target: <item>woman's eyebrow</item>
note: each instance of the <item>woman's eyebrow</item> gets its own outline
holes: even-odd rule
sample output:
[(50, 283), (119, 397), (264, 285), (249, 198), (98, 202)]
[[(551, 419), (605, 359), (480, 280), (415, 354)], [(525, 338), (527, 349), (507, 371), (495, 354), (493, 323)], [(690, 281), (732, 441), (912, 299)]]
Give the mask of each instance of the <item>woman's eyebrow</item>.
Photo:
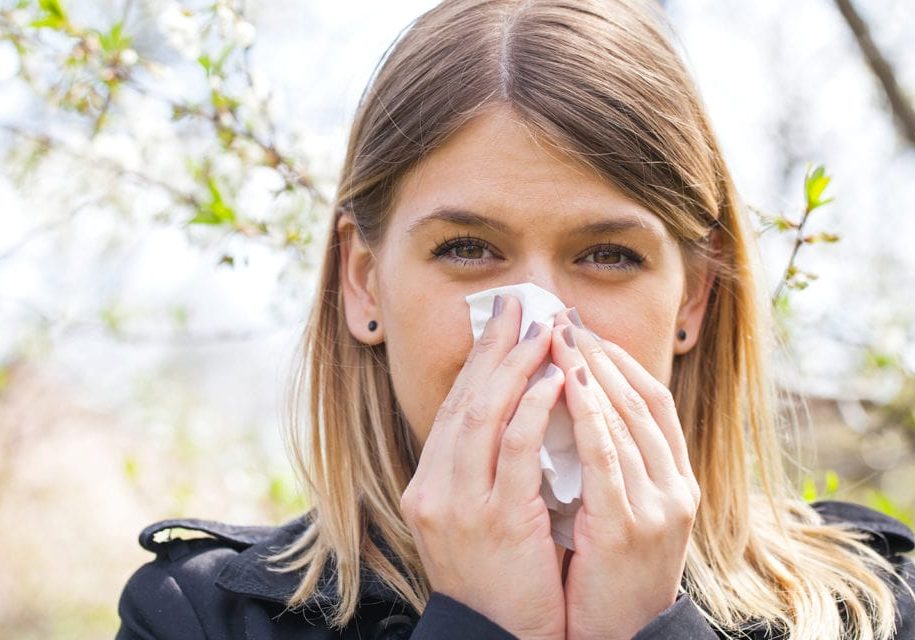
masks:
[[(472, 227), (486, 227), (494, 231), (507, 235), (519, 235), (520, 233), (507, 224), (500, 220), (467, 210), (448, 207), (437, 207), (433, 212), (414, 221), (407, 227), (407, 233), (411, 235), (417, 232), (421, 228), (435, 221), (447, 222), (458, 225)], [(569, 230), (568, 234), (579, 235), (595, 235), (615, 233), (635, 228), (642, 228), (654, 234), (659, 233), (653, 226), (640, 217), (631, 215), (624, 215), (616, 218), (601, 220), (587, 223)]]

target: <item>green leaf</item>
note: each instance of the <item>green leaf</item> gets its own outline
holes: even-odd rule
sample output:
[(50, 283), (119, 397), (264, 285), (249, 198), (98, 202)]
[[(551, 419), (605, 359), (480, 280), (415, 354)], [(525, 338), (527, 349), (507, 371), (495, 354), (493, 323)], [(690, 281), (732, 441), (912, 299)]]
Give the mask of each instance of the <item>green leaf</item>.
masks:
[(900, 360), (898, 356), (888, 353), (875, 350), (868, 351), (866, 356), (868, 364), (872, 367), (882, 370), (893, 368), (900, 364)]
[(811, 502), (817, 499), (818, 495), (818, 490), (814, 478), (808, 474), (803, 480), (802, 493), (803, 497), (806, 502)]
[(206, 177), (207, 187), (211, 197), (210, 202), (203, 206), (189, 222), (199, 224), (217, 224), (234, 223), (236, 220), (236, 214), (233, 208), (224, 201), (216, 181), (212, 176)]
[(59, 0), (39, 0), (39, 4), (40, 8), (50, 15), (64, 21), (68, 20), (66, 14)]
[(807, 212), (811, 211), (832, 201), (832, 197), (824, 200), (822, 197), (831, 180), (830, 176), (826, 175), (825, 169), (821, 164), (811, 171), (809, 171), (805, 177), (805, 189), (807, 204)]
[(913, 525), (913, 521), (912, 514), (903, 509), (884, 492), (880, 490), (875, 489), (871, 491), (868, 501), (869, 506), (889, 516), (900, 520), (910, 527)]
[(838, 491), (840, 480), (838, 474), (832, 470), (828, 470), (825, 475), (825, 484), (826, 494), (833, 497)]
[(772, 221), (775, 227), (780, 231), (785, 231), (796, 228), (798, 227), (798, 223), (794, 222), (783, 216), (776, 216)]
[(62, 30), (67, 25), (67, 21), (58, 17), (51, 15), (47, 15), (30, 23), (31, 27), (36, 29), (47, 28), (58, 30)]
[(803, 238), (803, 242), (807, 244), (811, 244), (820, 242), (831, 243), (839, 242), (840, 238), (838, 235), (827, 232), (820, 232), (815, 234), (809, 235)]
[(119, 21), (113, 25), (111, 29), (107, 34), (101, 32), (98, 36), (100, 45), (103, 51), (107, 53), (115, 53), (123, 50), (129, 47), (131, 43), (131, 38), (123, 34), (123, 21)]
[(120, 309), (113, 307), (107, 307), (101, 310), (100, 314), (102, 322), (107, 326), (109, 330), (116, 334), (121, 332), (124, 316)]
[(139, 471), (139, 467), (137, 459), (133, 456), (127, 456), (124, 460), (124, 466), (123, 468), (124, 474), (128, 481), (134, 482), (138, 479)]
[(790, 313), (790, 301), (789, 296), (785, 293), (780, 293), (775, 299), (773, 304), (777, 315), (784, 317)]

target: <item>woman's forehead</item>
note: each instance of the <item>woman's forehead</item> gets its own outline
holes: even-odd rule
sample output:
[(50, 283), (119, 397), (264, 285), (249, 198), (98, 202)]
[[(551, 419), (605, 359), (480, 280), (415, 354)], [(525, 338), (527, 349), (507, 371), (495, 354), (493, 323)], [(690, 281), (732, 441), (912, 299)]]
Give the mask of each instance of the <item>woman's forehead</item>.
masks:
[(564, 227), (573, 225), (584, 232), (598, 232), (602, 229), (640, 227), (665, 235), (664, 225), (657, 216), (617, 188), (612, 182), (569, 154), (560, 153), (555, 146), (532, 134), (529, 127), (510, 112), (496, 110), (474, 119), (450, 138), (447, 143), (427, 156), (401, 179), (393, 206), (397, 224), (412, 233), (431, 223), (476, 223), (504, 233), (517, 234), (522, 230), (517, 225), (533, 225), (565, 219)]

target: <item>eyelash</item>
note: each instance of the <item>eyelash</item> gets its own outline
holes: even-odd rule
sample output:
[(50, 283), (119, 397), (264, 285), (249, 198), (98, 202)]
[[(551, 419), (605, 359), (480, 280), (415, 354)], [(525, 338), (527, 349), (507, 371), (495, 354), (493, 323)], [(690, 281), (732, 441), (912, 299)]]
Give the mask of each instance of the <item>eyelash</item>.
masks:
[[(485, 259), (472, 259), (446, 255), (451, 251), (458, 248), (473, 247), (479, 247), (495, 253), (488, 243), (478, 238), (470, 236), (459, 236), (455, 237), (442, 239), (431, 253), (436, 259), (448, 261), (472, 268), (480, 268)], [(639, 268), (645, 259), (642, 255), (626, 247), (613, 244), (602, 244), (589, 248), (585, 256), (601, 252), (613, 252), (626, 258), (628, 262), (618, 265), (593, 263), (598, 269), (612, 271), (629, 271)]]

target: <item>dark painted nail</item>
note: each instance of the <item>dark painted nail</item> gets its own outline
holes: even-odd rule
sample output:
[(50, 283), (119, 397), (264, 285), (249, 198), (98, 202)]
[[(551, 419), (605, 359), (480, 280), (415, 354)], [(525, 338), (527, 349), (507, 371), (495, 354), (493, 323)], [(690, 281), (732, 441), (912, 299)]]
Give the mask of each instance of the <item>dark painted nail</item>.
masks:
[(562, 370), (554, 364), (550, 363), (546, 369), (543, 377), (551, 377), (557, 375)]
[(532, 322), (524, 336), (524, 339), (533, 339), (541, 333), (541, 328), (540, 324), (536, 322)]
[(577, 368), (576, 375), (579, 381), (583, 386), (587, 386), (587, 377), (584, 366)]
[(501, 312), (504, 307), (504, 301), (501, 295), (496, 295), (493, 300), (492, 317), (496, 316)]
[(568, 325), (562, 329), (562, 333), (565, 343), (571, 348), (575, 348), (575, 340), (572, 332), (572, 328)]
[(584, 328), (582, 321), (579, 314), (574, 307), (569, 310), (567, 314), (572, 323), (576, 326), (580, 328)]

